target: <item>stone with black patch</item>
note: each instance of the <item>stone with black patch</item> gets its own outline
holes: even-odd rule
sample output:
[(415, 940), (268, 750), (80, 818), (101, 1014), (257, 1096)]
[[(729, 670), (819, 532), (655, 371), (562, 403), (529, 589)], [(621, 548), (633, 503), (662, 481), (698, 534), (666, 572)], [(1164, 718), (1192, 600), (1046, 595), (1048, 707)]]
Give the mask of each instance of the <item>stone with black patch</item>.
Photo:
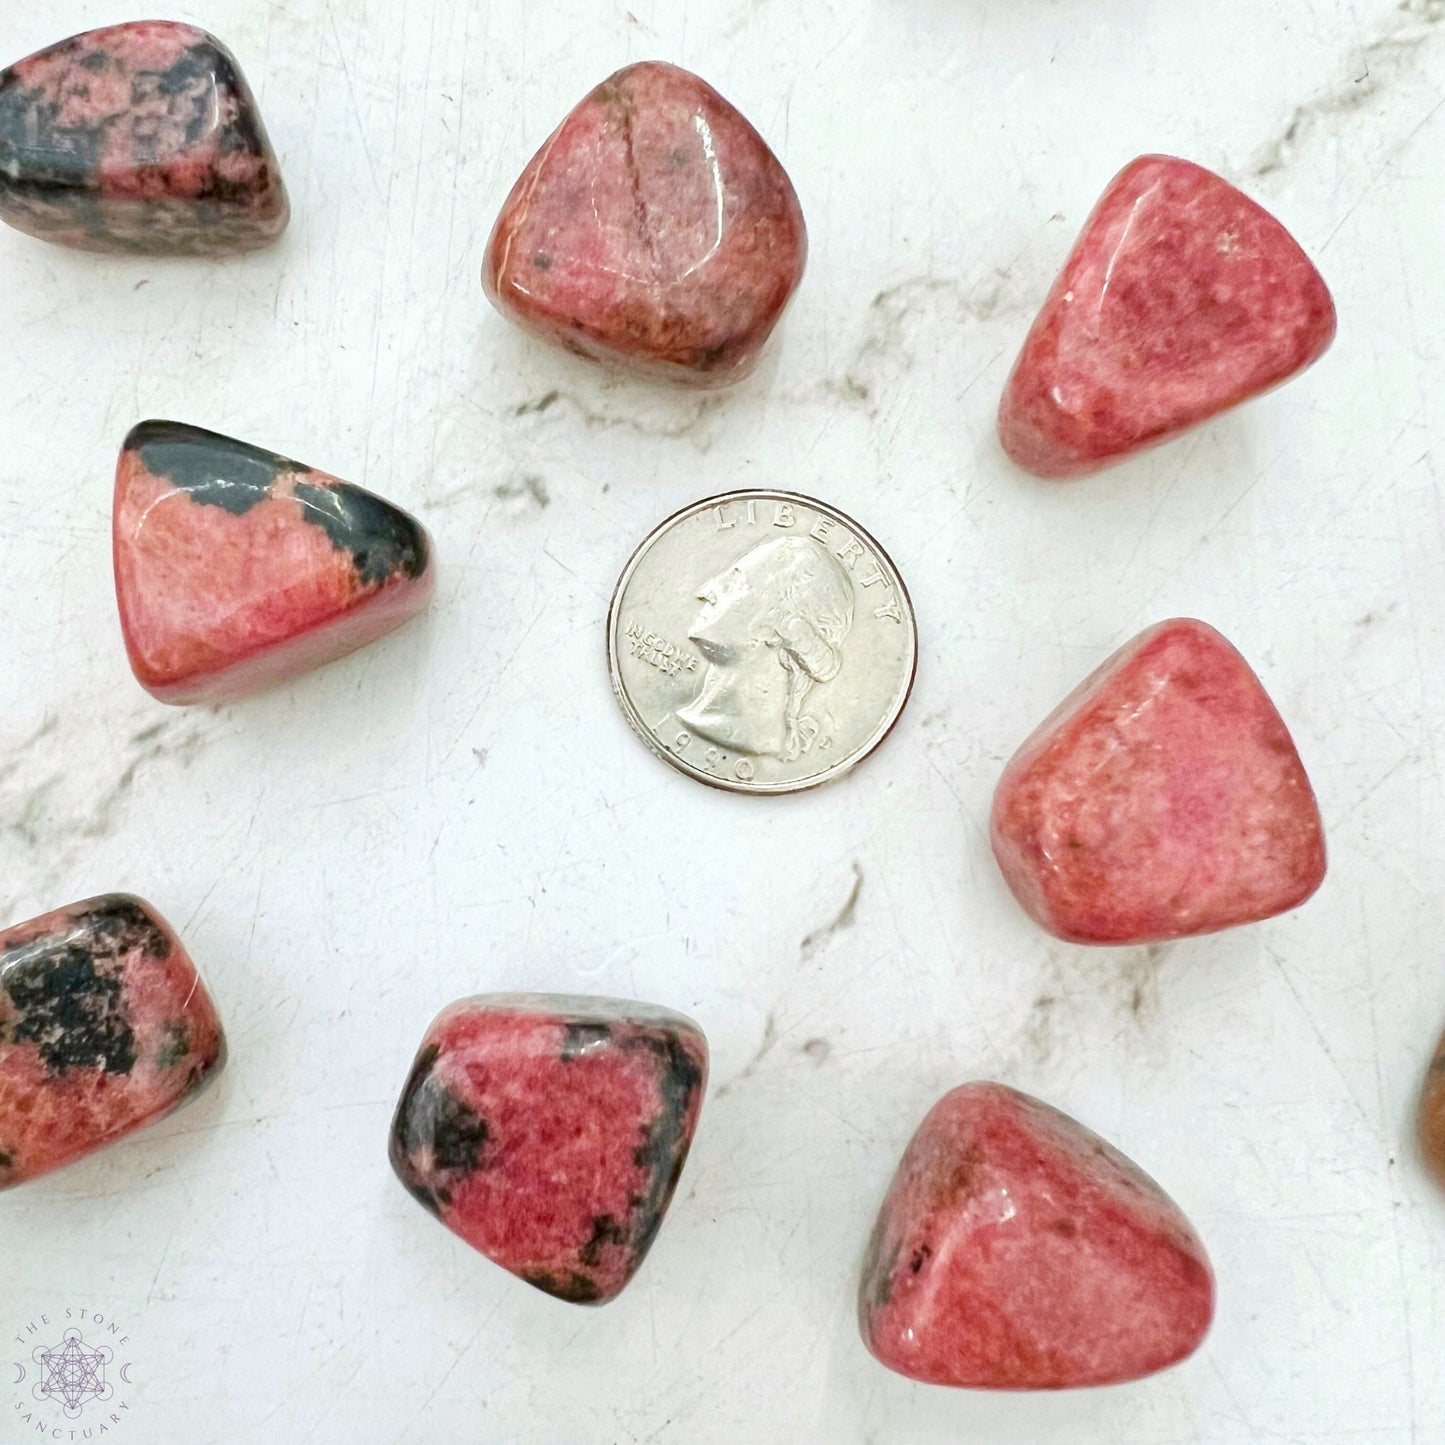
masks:
[(344, 482), (334, 481), (320, 486), (298, 480), (293, 491), (302, 506), (307, 521), (323, 530), (334, 548), (350, 556), (361, 584), (370, 587), (380, 586), (395, 575), (418, 579), (428, 566), (429, 550), (426, 533), (411, 516), (376, 495)]
[(10, 1036), (18, 1043), (34, 1043), (47, 1068), (54, 1074), (97, 1069), (116, 1075), (129, 1074), (136, 1060), (135, 1039), (125, 1008), (120, 971), (106, 958), (95, 955), (83, 945), (52, 938), (38, 945), (23, 946), (0, 957), (0, 982), (15, 1013)]
[(76, 918), (86, 935), (86, 947), (97, 957), (118, 958), (138, 949), (151, 959), (164, 959), (171, 953), (172, 943), (165, 929), (147, 907), (137, 899), (126, 895), (112, 895), (88, 906)]
[(600, 1022), (579, 1022), (569, 1021), (563, 1025), (562, 1059), (569, 1062), (583, 1055), (589, 1050), (606, 1044), (612, 1036), (610, 1024)]
[(390, 1158), (394, 1169), (410, 1194), (437, 1216), (451, 1203), (456, 1182), (478, 1167), (488, 1136), (487, 1124), (442, 1084), (434, 1075), (440, 1051), (433, 1045), (422, 1050), (414, 1064), (395, 1112), (390, 1139)]
[(7, 1187), (66, 1164), (168, 1112), (195, 1094), (225, 1063), (224, 1035), (209, 994), (174, 933), (150, 905), (130, 895), (116, 894), (88, 900), (0, 932), (0, 1135), (5, 1141), (0, 1183)]
[(648, 1028), (626, 1039), (625, 1047), (647, 1050), (656, 1062), (660, 1109), (644, 1128), (642, 1142), (633, 1155), (638, 1165), (646, 1171), (647, 1189), (634, 1198), (637, 1223), (633, 1247), (641, 1258), (651, 1246), (673, 1196), (689, 1150), (699, 1097), (705, 1080), (706, 1063), (695, 1056), (680, 1033)]
[(706, 1042), (695, 1023), (671, 1011), (625, 1001), (545, 995), (496, 995), (463, 1000), (444, 1011), (429, 1029), (404, 1089), (390, 1139), (393, 1166), (409, 1192), (469, 1244), (528, 1283), (568, 1303), (601, 1304), (615, 1297), (640, 1268), (669, 1207), (696, 1128), (708, 1071)]
[(865, 1344), (882, 1364), (914, 1380), (969, 1389), (1040, 1390), (1124, 1383), (1169, 1367), (1197, 1349), (1212, 1319), (1215, 1283), (1204, 1247), (1183, 1214), (1158, 1185), (1104, 1140), (1048, 1105), (995, 1083), (965, 1083), (938, 1101), (909, 1143), (883, 1203), (866, 1253), (858, 1294), (859, 1321)]
[(522, 1276), (529, 1285), (567, 1303), (582, 1304), (596, 1304), (602, 1301), (598, 1284), (585, 1274), (575, 1273), (565, 1276), (539, 1272)]
[(289, 205), (280, 169), (251, 91), (233, 54), (213, 36), (186, 23), (140, 20), (98, 29), (61, 41), (0, 72), (0, 218), (31, 236), (80, 249), (148, 255), (218, 255), (249, 250), (274, 242), (288, 225)]
[(174, 1020), (166, 1025), (156, 1056), (156, 1067), (162, 1069), (168, 1069), (176, 1067), (187, 1059), (189, 1052), (189, 1034), (186, 1024), (181, 1020)]
[(116, 593), (127, 651), (137, 679), (159, 700), (176, 703), (221, 702), (252, 693), (369, 644), (425, 609), (434, 588), (431, 542), (419, 521), (380, 496), (265, 448), (185, 423), (150, 419), (133, 428), (123, 445), (117, 469), (113, 524)]
[[(325, 475), (272, 451), (205, 429), (169, 421), (149, 421), (138, 424), (126, 439), (126, 450), (134, 451), (150, 475), (167, 480), (198, 504), (219, 507), (235, 516), (243, 516), (268, 499), (289, 494), (300, 506), (302, 520), (322, 530), (332, 547), (350, 557), (361, 585), (376, 588), (395, 575), (418, 579), (428, 566), (430, 551), (426, 531), (409, 514), (371, 492)], [(285, 491), (277, 493), (280, 480), (291, 479)]]
[(265, 449), (214, 432), (179, 423), (153, 420), (139, 423), (128, 436), (124, 447), (135, 453), (150, 475), (166, 480), (197, 504), (215, 506), (240, 517), (271, 496), (277, 478), (290, 473), (303, 474), (309, 469)]

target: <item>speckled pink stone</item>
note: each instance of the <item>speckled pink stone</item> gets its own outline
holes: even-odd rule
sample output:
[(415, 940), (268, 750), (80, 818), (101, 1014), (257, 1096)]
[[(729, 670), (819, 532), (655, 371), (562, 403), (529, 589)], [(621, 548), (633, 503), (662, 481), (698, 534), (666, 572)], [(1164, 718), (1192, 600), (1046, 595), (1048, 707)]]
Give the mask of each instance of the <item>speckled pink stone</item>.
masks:
[(472, 1247), (540, 1290), (571, 1303), (600, 1304), (613, 1299), (637, 1273), (663, 1222), (691, 1145), (705, 1092), (708, 1052), (702, 1031), (682, 1014), (632, 1001), (557, 995), (490, 995), (461, 1000), (444, 1011), (429, 1028), (397, 1107), (389, 1144), (392, 1166), (411, 1195)]
[(596, 88), (571, 112), (526, 168), (503, 206), (487, 248), (483, 279), (487, 295), (506, 317), (542, 337), (578, 354), (636, 374), (693, 387), (720, 387), (747, 376), (802, 277), (807, 247), (802, 213), (789, 178), (762, 138), (733, 106), (697, 76), (672, 65), (646, 61), (619, 71)]
[(1428, 1069), (1418, 1107), (1417, 1134), (1424, 1159), (1437, 1182), (1445, 1188), (1445, 1037), (1441, 1037)]
[(1321, 356), (1335, 336), (1336, 313), (1326, 284), (1294, 239), (1267, 211), (1218, 176), (1188, 161), (1157, 155), (1135, 160), (1112, 181), (1092, 213), (1034, 323), (1003, 394), (997, 426), (1003, 447), (1018, 464), (1045, 478), (1079, 477), (1165, 440), (1295, 376)]
[(0, 931), (0, 1190), (44, 1174), (117, 1140), (195, 1097), (223, 1066), (226, 1054), (223, 1029), (205, 985), (173, 930), (149, 904), (128, 894), (113, 894), (86, 900)]
[(994, 796), (991, 832), (995, 855), (1017, 899), (1040, 925), (1063, 940), (1094, 944), (1140, 944), (1206, 933), (1271, 917), (1303, 903), (1321, 884), (1327, 860), (1317, 801), (1289, 733), (1254, 672), (1229, 642), (1203, 622), (1183, 619), (1160, 623), (1121, 648), (1057, 708), (1009, 762)]
[(859, 1304), (861, 1329), (868, 1348), (887, 1367), (922, 1382), (975, 1389), (1032, 1390), (1104, 1385), (1137, 1379), (1175, 1364), (1197, 1350), (1209, 1327), (1214, 1309), (1214, 1280), (1203, 1246), (1182, 1212), (1151, 1178), (1091, 1131), (1043, 1103), (994, 1083), (973, 1083), (951, 1091), (933, 1108), (911, 1142), (885, 1199), (864, 1265)]
[(250, 250), (273, 242), (288, 225), (289, 205), (278, 164), (252, 94), (234, 56), (212, 35), (182, 22), (147, 19), (96, 29), (60, 42), (0, 72), (0, 218), (31, 236), (84, 250), (155, 255), (215, 255)]
[(427, 607), (434, 589), (431, 543), (423, 527), (408, 514), (372, 493), (258, 447), (180, 423), (149, 420), (131, 430), (118, 460), (113, 511), (113, 549), (117, 604), (127, 652), (136, 679), (158, 700), (173, 704), (219, 703), (261, 690), (348, 654), (399, 627)]

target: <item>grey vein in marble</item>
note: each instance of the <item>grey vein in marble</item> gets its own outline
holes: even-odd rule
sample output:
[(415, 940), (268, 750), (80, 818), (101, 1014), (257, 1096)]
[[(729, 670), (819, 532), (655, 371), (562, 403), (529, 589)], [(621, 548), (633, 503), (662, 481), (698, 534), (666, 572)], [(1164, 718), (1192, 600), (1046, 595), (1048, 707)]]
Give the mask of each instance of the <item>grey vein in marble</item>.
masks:
[(1320, 123), (1358, 111), (1417, 65), (1421, 49), (1441, 34), (1445, 15), (1445, 0), (1401, 0), (1376, 37), (1350, 51), (1342, 77), (1313, 99), (1295, 108), (1283, 130), (1257, 151), (1248, 169), (1258, 179), (1285, 168)]

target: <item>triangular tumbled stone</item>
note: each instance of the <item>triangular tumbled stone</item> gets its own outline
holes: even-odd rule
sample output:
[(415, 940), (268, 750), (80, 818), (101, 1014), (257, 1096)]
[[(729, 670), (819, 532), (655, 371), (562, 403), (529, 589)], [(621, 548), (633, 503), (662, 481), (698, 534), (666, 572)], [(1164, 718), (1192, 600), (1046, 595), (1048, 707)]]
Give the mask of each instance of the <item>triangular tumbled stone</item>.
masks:
[(1151, 155), (1134, 161), (1111, 182), (1080, 235), (1026, 340), (1002, 398), (998, 435), (1014, 461), (1044, 478), (1082, 476), (1168, 438), (1293, 377), (1324, 353), (1335, 334), (1335, 310), (1324, 281), (1296, 242), (1271, 215), (1223, 179), (1188, 161)]
[(1095, 1134), (1045, 1104), (997, 1084), (975, 1083), (951, 1091), (929, 1113), (904, 1155), (880, 1214), (867, 1255), (859, 1297), (860, 1322), (867, 1347), (887, 1367), (923, 1382), (975, 1389), (1055, 1389), (1121, 1383), (1159, 1371), (1187, 1357), (1199, 1346), (1213, 1317), (1214, 1279), (1204, 1248), (1184, 1215), (1155, 1182)]
[(601, 84), (574, 109), (526, 168), (503, 207), (489, 242), (483, 278), (488, 295), (504, 316), (573, 352), (644, 375), (700, 387), (722, 386), (747, 375), (802, 276), (807, 236), (800, 208), (788, 176), (763, 140), (739, 112), (697, 76), (671, 65), (649, 61), (628, 67)]
[(604, 1303), (619, 1294), (644, 1260), (671, 1200), (694, 1134), (706, 1082), (708, 1046), (693, 1021), (664, 1009), (608, 999), (539, 995), (494, 995), (461, 1000), (443, 1012), (429, 1029), (398, 1104), (390, 1140), (390, 1161), (407, 1190), (468, 1244), (537, 1288), (572, 1303)]
[(89, 899), (0, 932), (0, 1189), (48, 1172), (116, 1140), (194, 1097), (225, 1063), (222, 1026), (202, 980), (173, 931), (149, 905), (133, 896), (117, 894)]
[(211, 255), (252, 249), (274, 240), (286, 227), (289, 209), (281, 174), (245, 79), (231, 53), (215, 38), (190, 25), (169, 21), (137, 21), (86, 32), (42, 51), (0, 73), (0, 219), (40, 239), (93, 251)]
[(393, 630), (425, 607), (433, 589), (430, 541), (418, 521), (374, 494), (265, 450), (178, 422), (150, 421), (138, 425), (126, 439), (117, 468), (113, 524), (116, 593), (126, 646), (136, 678), (159, 700), (172, 703), (217, 702), (252, 692), (344, 655)]
[(1227, 640), (1202, 622), (1184, 619), (1162, 623), (1140, 635), (1110, 658), (1055, 710), (1009, 762), (995, 794), (992, 815), (993, 849), (1011, 889), (1034, 919), (1055, 936), (1078, 943), (1137, 944), (1201, 934), (1270, 917), (1303, 903), (1318, 887), (1325, 873), (1325, 843), (1316, 799), (1287, 728), (1251, 668)]

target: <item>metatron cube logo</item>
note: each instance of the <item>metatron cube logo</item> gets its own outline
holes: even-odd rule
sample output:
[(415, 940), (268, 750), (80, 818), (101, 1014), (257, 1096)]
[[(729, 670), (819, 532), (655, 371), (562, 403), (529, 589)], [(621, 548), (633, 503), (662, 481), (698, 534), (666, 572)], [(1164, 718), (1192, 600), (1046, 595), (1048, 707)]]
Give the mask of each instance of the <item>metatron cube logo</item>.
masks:
[(87, 1347), (79, 1329), (67, 1329), (60, 1343), (53, 1347), (40, 1346), (33, 1351), (32, 1359), (41, 1369), (41, 1378), (33, 1387), (34, 1398), (61, 1405), (67, 1419), (79, 1419), (86, 1403), (109, 1400), (115, 1391), (105, 1377), (105, 1369), (114, 1361), (114, 1351), (108, 1346)]
[(60, 1438), (58, 1415), (71, 1422), (84, 1420), (85, 1439), (107, 1437), (130, 1413), (130, 1403), (118, 1395), (133, 1383), (129, 1358), (117, 1366), (117, 1348), (130, 1344), (130, 1334), (105, 1315), (86, 1309), (66, 1308), (65, 1319), (80, 1319), (85, 1328), (75, 1325), (62, 1329), (59, 1321), (52, 1325), (50, 1315), (39, 1315), (23, 1326), (15, 1340), (31, 1350), (29, 1360), (16, 1361), (14, 1385), (26, 1387), (24, 1398), (18, 1393), (5, 1417), (29, 1430)]

